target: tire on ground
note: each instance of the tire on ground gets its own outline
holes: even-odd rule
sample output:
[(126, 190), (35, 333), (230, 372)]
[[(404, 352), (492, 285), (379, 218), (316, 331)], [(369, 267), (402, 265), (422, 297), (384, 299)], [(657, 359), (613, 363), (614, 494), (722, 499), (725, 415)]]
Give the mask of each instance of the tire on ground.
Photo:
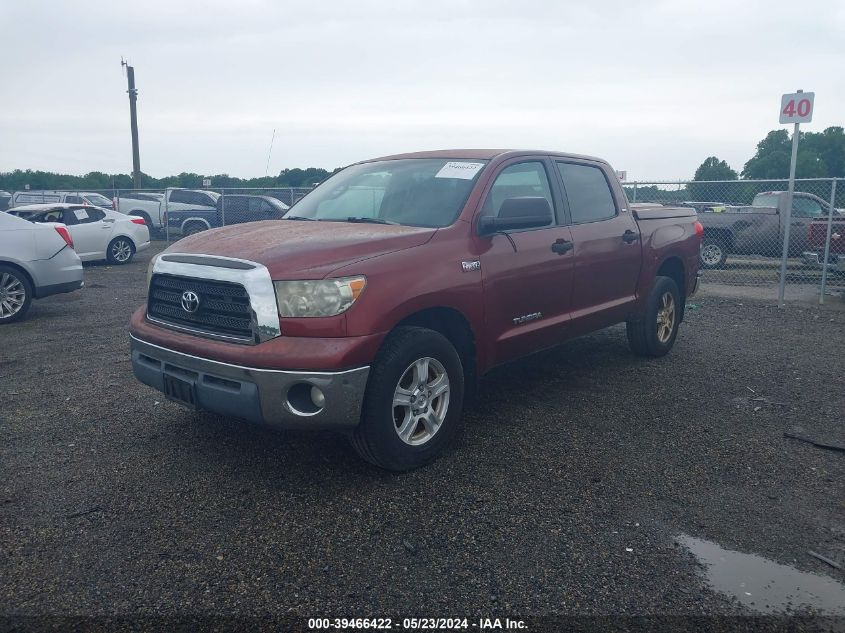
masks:
[[(626, 325), (628, 342), (631, 349), (635, 354), (642, 356), (660, 357), (668, 353), (674, 344), (678, 331), (682, 297), (675, 281), (668, 277), (658, 276), (648, 296), (644, 314), (636, 319), (629, 320)], [(671, 294), (674, 307), (673, 321), (670, 335), (666, 341), (661, 341), (658, 336), (658, 312), (663, 306), (663, 298), (667, 293)]]
[[(34, 294), (34, 289), (27, 276), (17, 269), (13, 267), (0, 264), (0, 324), (5, 324), (18, 321), (24, 318), (30, 307)], [(23, 302), (14, 314), (3, 316), (7, 312), (7, 306), (11, 308), (12, 302), (4, 301), (4, 297), (7, 288), (16, 290), (14, 293), (17, 298), (21, 289), (24, 293)], [(16, 307), (18, 302), (15, 302)]]
[[(436, 459), (453, 439), (460, 427), (464, 392), (464, 373), (460, 357), (448, 339), (436, 331), (419, 327), (399, 327), (388, 336), (371, 367), (364, 398), (360, 423), (350, 437), (352, 446), (363, 459), (381, 468), (399, 472), (420, 467)], [(399, 437), (394, 417), (393, 399), (396, 389), (406, 370), (417, 360), (426, 357), (435, 358), (444, 368), (449, 380), (449, 403), (443, 422), (433, 436), (423, 444), (414, 446), (406, 443)]]
[[(700, 266), (704, 269), (718, 269), (724, 267), (728, 254), (728, 250), (726, 242), (723, 238), (716, 236), (705, 235), (701, 245)], [(712, 251), (713, 257), (708, 257), (705, 262), (705, 256)]]
[[(124, 237), (117, 237), (109, 242), (106, 253), (108, 263), (120, 265), (127, 264), (133, 259), (135, 252), (134, 244), (131, 239)], [(116, 258), (113, 251), (113, 250), (117, 242), (125, 242), (128, 246), (130, 250), (128, 258), (122, 261)]]

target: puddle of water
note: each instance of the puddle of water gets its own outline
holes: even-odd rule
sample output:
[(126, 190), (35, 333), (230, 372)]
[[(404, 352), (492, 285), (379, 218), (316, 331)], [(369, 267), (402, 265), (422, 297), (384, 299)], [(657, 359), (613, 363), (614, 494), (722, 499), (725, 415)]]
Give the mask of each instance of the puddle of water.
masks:
[(712, 542), (683, 535), (675, 540), (689, 550), (707, 567), (707, 580), (715, 590), (735, 597), (745, 606), (762, 613), (775, 614), (807, 607), (827, 615), (845, 615), (845, 586), (831, 578), (797, 570), (793, 567), (777, 563), (759, 556), (727, 550)]

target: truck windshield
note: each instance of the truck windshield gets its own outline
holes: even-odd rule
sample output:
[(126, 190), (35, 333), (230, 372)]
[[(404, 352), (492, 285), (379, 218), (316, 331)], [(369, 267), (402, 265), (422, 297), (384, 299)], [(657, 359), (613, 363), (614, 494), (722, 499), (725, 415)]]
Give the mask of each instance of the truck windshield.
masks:
[(488, 161), (484, 160), (404, 159), (379, 161), (353, 165), (334, 175), (294, 205), (289, 216), (316, 220), (371, 222), (426, 227), (446, 227), (455, 221), (479, 175)]

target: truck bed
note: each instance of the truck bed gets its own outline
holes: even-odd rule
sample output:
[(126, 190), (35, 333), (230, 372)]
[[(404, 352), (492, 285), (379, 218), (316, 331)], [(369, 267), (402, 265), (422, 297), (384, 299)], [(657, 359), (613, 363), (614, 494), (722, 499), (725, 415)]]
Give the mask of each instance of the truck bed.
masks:
[(688, 207), (669, 207), (660, 205), (650, 206), (643, 206), (637, 205), (635, 208), (632, 204), (632, 210), (634, 215), (637, 220), (652, 220), (691, 217), (697, 217), (695, 209)]

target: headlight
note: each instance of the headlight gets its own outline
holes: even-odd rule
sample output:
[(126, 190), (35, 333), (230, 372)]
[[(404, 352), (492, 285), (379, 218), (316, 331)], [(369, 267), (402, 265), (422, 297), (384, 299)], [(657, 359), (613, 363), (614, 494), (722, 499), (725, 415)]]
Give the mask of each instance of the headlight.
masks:
[(366, 279), (362, 276), (310, 281), (275, 281), (274, 283), (279, 313), (282, 317), (324, 317), (337, 315), (347, 310), (359, 296), (365, 287)]
[(149, 288), (155, 265), (161, 254), (159, 253), (153, 257), (150, 261), (148, 265), (147, 272), (146, 287)]

